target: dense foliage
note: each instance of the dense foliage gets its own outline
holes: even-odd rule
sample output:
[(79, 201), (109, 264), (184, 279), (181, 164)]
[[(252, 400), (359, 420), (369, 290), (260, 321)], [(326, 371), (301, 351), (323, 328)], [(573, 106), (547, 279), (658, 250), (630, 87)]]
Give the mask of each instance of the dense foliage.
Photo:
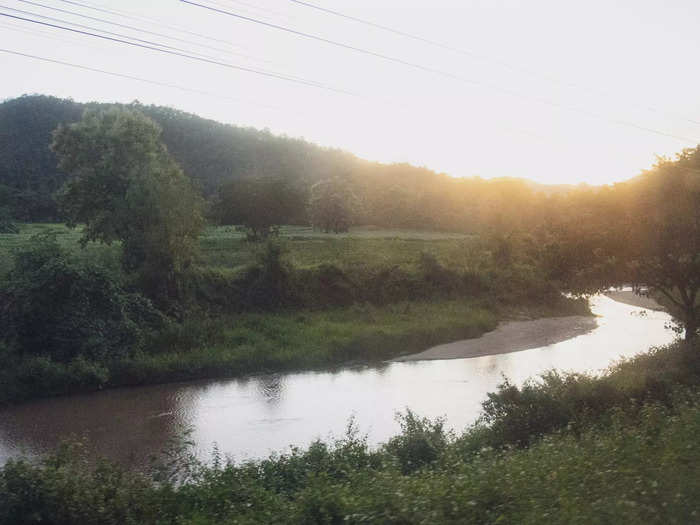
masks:
[(640, 286), (647, 286), (651, 291), (662, 295), (671, 312), (678, 320), (688, 339), (695, 338), (700, 327), (700, 208), (700, 146), (684, 150), (673, 159), (661, 159), (653, 169), (645, 173), (636, 191), (631, 218), (640, 222), (630, 228), (632, 240), (631, 249), (635, 282)]
[(54, 194), (62, 187), (66, 179), (65, 175), (58, 170), (55, 156), (49, 148), (52, 133), (59, 124), (78, 121), (83, 111), (82, 105), (69, 100), (40, 96), (25, 97), (6, 101), (0, 104), (0, 207), (8, 207), (18, 221), (58, 221), (60, 217)]
[(142, 351), (153, 334), (165, 327), (165, 319), (145, 297), (124, 289), (120, 273), (112, 267), (79, 260), (58, 245), (53, 235), (33, 237), (29, 245), (14, 253), (12, 269), (0, 285), (0, 352), (4, 366), (0, 374), (0, 402), (101, 386), (108, 378), (107, 364)]
[(55, 130), (52, 148), (59, 158), (59, 167), (70, 175), (61, 194), (60, 201), (70, 225), (84, 224), (82, 243), (97, 241), (108, 243), (121, 240), (123, 265), (126, 271), (134, 273), (143, 292), (166, 308), (182, 298), (183, 275), (189, 268), (194, 257), (197, 239), (203, 224), (200, 198), (160, 141), (160, 130), (154, 122), (139, 112), (115, 108), (102, 111), (86, 111), (81, 121)]
[(303, 211), (306, 194), (287, 179), (247, 178), (239, 180), (232, 180), (221, 185), (216, 198), (212, 206), (212, 217), (215, 222), (224, 225), (239, 225), (244, 228), (249, 241), (260, 241), (276, 234), (280, 225), (288, 223), (303, 223), (305, 219)]

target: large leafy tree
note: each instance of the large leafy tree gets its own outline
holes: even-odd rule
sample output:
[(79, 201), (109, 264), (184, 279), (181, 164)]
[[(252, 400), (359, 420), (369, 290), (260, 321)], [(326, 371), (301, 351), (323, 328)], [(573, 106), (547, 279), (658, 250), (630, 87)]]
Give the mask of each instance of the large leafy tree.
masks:
[(87, 110), (79, 122), (55, 130), (52, 147), (59, 160), (59, 167), (70, 176), (59, 199), (70, 225), (84, 224), (83, 242), (98, 241), (109, 243), (121, 241), (123, 249), (123, 263), (125, 270), (134, 276), (144, 292), (162, 306), (169, 306), (182, 296), (182, 277), (193, 261), (198, 236), (203, 225), (201, 199), (160, 140), (161, 131), (158, 125), (138, 111), (118, 107), (99, 111)]
[(687, 340), (696, 339), (700, 325), (700, 307), (698, 294), (700, 290), (700, 146), (683, 150), (673, 159), (661, 158), (653, 168), (644, 174), (637, 184), (636, 193), (632, 200), (630, 235), (635, 281), (638, 289), (658, 293), (685, 330)]

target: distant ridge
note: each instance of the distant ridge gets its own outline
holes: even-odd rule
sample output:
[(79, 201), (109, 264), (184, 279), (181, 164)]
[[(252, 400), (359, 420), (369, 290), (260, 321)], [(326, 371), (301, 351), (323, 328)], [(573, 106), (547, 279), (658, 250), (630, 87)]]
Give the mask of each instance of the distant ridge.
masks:
[[(475, 187), (487, 183), (482, 178), (459, 178), (437, 173), (427, 168), (401, 164), (384, 164), (365, 160), (339, 149), (325, 148), (301, 139), (275, 135), (268, 131), (225, 124), (172, 108), (134, 103), (121, 106), (138, 109), (156, 121), (163, 129), (162, 138), (171, 153), (208, 199), (213, 199), (222, 183), (245, 178), (265, 178), (282, 179), (304, 191), (316, 181), (335, 176), (352, 178), (360, 191), (370, 193), (394, 191), (405, 200), (414, 202), (392, 204), (392, 210), (377, 210), (378, 215), (367, 219), (375, 222), (388, 221), (395, 225), (435, 227), (447, 228), (443, 219), (437, 220), (425, 209), (425, 201), (436, 202), (436, 194), (454, 191), (453, 184), (457, 183), (462, 193), (467, 183)], [(8, 207), (17, 219), (25, 221), (50, 221), (61, 220), (54, 197), (67, 178), (57, 169), (55, 156), (49, 149), (52, 131), (60, 124), (72, 123), (80, 119), (84, 109), (116, 105), (96, 102), (84, 103), (42, 95), (26, 95), (0, 103), (0, 207)], [(518, 178), (491, 179), (496, 185), (523, 186), (532, 191), (549, 195), (565, 193), (577, 187), (572, 185), (545, 185)], [(408, 218), (408, 209), (415, 206), (416, 218)], [(461, 204), (451, 199), (449, 207), (457, 207)], [(380, 188), (372, 188), (373, 180), (380, 181)], [(400, 204), (405, 209), (394, 209)]]

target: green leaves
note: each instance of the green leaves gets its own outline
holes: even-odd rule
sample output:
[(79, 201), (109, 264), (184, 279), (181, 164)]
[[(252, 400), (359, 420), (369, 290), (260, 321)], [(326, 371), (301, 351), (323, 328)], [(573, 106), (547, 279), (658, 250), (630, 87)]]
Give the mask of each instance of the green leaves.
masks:
[(83, 242), (94, 241), (109, 243), (118, 240), (123, 244), (123, 268), (132, 273), (143, 292), (166, 309), (184, 297), (183, 276), (193, 262), (197, 239), (203, 225), (202, 201), (160, 141), (160, 128), (146, 116), (134, 110), (113, 108), (101, 111), (87, 110), (80, 122), (57, 128), (52, 148), (59, 158), (59, 166), (71, 176), (59, 200), (72, 225), (85, 223)]
[(122, 287), (119, 276), (105, 268), (78, 262), (61, 249), (52, 235), (34, 237), (29, 246), (15, 255), (13, 268), (0, 292), (5, 306), (0, 314), (0, 325), (4, 339), (10, 342), (17, 352), (26, 356), (41, 355), (59, 362), (68, 362), (78, 357), (104, 362), (140, 348), (144, 343), (147, 332), (160, 324), (161, 317), (148, 300), (137, 294), (126, 292)]

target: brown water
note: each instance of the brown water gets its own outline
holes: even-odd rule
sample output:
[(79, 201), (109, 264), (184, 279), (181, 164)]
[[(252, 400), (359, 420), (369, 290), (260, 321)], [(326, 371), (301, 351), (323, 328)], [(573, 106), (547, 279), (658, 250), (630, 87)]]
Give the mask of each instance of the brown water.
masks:
[(663, 327), (671, 319), (663, 312), (644, 310), (597, 295), (592, 301), (592, 309), (598, 316), (598, 327), (586, 334), (556, 344), (524, 351), (466, 359), (388, 363), (378, 367), (349, 368), (338, 371), (273, 374), (226, 380), (192, 382), (113, 390), (90, 394), (36, 401), (0, 411), (0, 464), (19, 454), (33, 456), (52, 450), (60, 440), (71, 437), (88, 437), (91, 452), (137, 466), (142, 465), (147, 457), (162, 450), (169, 439), (191, 427), (197, 454), (206, 460), (215, 443), (220, 451), (237, 460), (267, 456), (271, 451), (286, 451), (290, 445), (305, 446), (314, 438), (341, 437), (351, 415), (372, 444), (385, 441), (399, 430), (394, 414), (408, 407), (421, 416), (445, 416), (449, 427), (459, 431), (475, 421), (487, 392), (493, 391), (505, 376), (517, 384), (552, 368), (575, 371), (599, 371), (621, 357), (628, 357), (647, 350), (651, 346), (665, 344), (673, 339), (673, 333)]

